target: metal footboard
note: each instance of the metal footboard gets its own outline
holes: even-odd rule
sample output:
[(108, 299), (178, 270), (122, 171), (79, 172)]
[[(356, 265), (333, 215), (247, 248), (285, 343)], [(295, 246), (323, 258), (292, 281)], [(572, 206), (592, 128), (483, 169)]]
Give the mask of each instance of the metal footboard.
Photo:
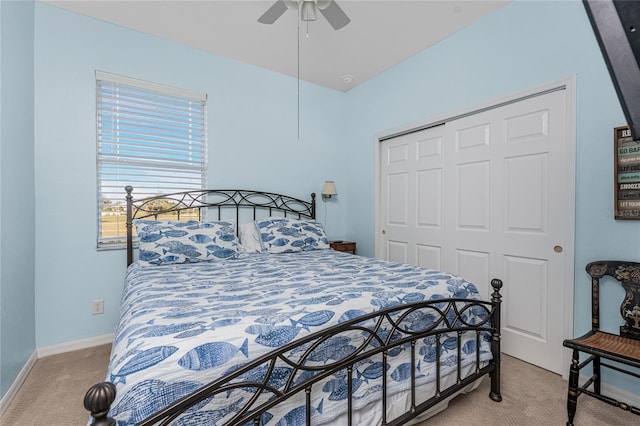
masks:
[[(488, 373), (491, 380), (490, 399), (501, 402), (500, 383), (500, 313), (502, 280), (494, 279), (491, 283), (493, 290), (491, 302), (456, 298), (433, 300), (391, 307), (352, 319), (296, 340), (253, 361), (181, 399), (143, 421), (140, 426), (168, 425), (184, 412), (218, 395), (222, 397), (232, 390), (241, 389), (248, 390), (251, 397), (234, 407), (234, 413), (227, 416), (224, 425), (262, 424), (265, 413), (282, 402), (304, 393), (306, 425), (311, 425), (312, 410), (312, 393), (314, 386), (333, 375), (344, 371), (347, 376), (347, 412), (350, 425), (353, 412), (353, 374), (358, 363), (375, 356), (382, 357), (382, 382), (381, 397), (383, 425), (401, 425), (414, 418)], [(422, 339), (435, 339), (436, 354), (440, 353), (443, 336), (457, 335), (457, 364), (455, 385), (442, 387), (440, 356), (435, 356), (436, 367), (435, 390), (434, 395), (418, 403), (418, 393), (423, 392), (416, 384), (416, 343)], [(408, 412), (392, 419), (387, 419), (388, 368), (387, 359), (391, 351), (409, 347), (411, 368), (411, 403)], [(95, 385), (86, 393), (84, 404), (94, 418), (94, 425), (116, 424), (108, 415), (109, 407), (115, 398), (115, 386), (107, 381)], [(338, 336), (356, 333), (362, 337), (360, 346), (345, 352), (334, 361), (323, 364), (314, 361), (314, 354), (327, 349), (327, 341)], [(461, 338), (464, 333), (475, 334), (476, 362), (474, 371), (463, 378), (461, 362)], [(480, 367), (480, 344), (482, 339), (490, 339), (492, 358), (485, 367)], [(256, 371), (262, 379), (256, 381)]]

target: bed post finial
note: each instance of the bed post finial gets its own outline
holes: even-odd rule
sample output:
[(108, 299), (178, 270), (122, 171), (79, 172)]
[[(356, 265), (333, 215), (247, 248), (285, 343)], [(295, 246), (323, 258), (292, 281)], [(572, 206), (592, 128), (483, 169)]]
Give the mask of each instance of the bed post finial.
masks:
[(495, 292), (492, 296), (496, 297), (496, 296), (500, 298), (501, 300), (501, 295), (499, 294), (499, 290), (503, 287), (503, 283), (502, 280), (495, 278), (493, 280), (492, 278), (491, 285), (492, 287), (497, 294)]
[(317, 193), (313, 192), (311, 194), (311, 215), (313, 219), (316, 219), (316, 202), (315, 197), (316, 199), (316, 194)]
[(129, 185), (125, 186), (126, 196), (126, 232), (127, 236), (126, 240), (127, 260), (127, 267), (133, 263), (133, 256), (132, 233), (132, 205), (133, 197), (132, 195), (133, 187)]
[(84, 407), (90, 412), (94, 420), (92, 424), (94, 426), (115, 426), (117, 422), (112, 418), (107, 416), (111, 405), (115, 399), (116, 393), (116, 389), (115, 385), (109, 382), (100, 382), (89, 389), (85, 395), (84, 400)]

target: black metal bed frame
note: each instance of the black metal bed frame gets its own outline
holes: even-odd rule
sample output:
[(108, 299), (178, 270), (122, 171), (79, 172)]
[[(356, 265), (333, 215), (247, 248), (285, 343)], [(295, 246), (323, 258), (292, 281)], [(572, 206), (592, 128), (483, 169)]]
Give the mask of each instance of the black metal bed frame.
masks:
[[(241, 368), (203, 387), (144, 420), (139, 426), (168, 425), (188, 409), (218, 395), (237, 389), (251, 390), (253, 394), (225, 425), (260, 425), (262, 417), (271, 408), (295, 395), (305, 394), (306, 424), (311, 425), (311, 394), (313, 385), (343, 370), (347, 375), (347, 405), (348, 425), (352, 424), (353, 373), (359, 362), (375, 356), (382, 357), (382, 384), (381, 397), (383, 425), (401, 425), (423, 413), (485, 375), (490, 375), (490, 398), (498, 402), (502, 400), (500, 389), (500, 317), (502, 280), (494, 279), (490, 282), (493, 289), (490, 301), (456, 298), (439, 299), (389, 307), (327, 328), (294, 341), (248, 363)], [(436, 356), (435, 392), (427, 398), (417, 398), (424, 392), (416, 386), (416, 343), (422, 339), (434, 339), (437, 355), (441, 350), (441, 336), (457, 336), (457, 359), (455, 384), (442, 388), (440, 356)], [(250, 206), (282, 210), (281, 206), (302, 217), (315, 217), (315, 193), (310, 203), (276, 194), (251, 191), (217, 191), (197, 191), (202, 194), (213, 193), (226, 197), (224, 203), (209, 203), (196, 194), (182, 198), (177, 193), (161, 197), (179, 200), (179, 208), (183, 210), (200, 206), (239, 205), (248, 201)], [(410, 411), (387, 421), (387, 358), (392, 350), (399, 347), (409, 348), (411, 368)], [(116, 395), (116, 387), (110, 382), (101, 382), (91, 387), (85, 395), (84, 405), (93, 418), (93, 425), (116, 425), (115, 420), (107, 416)], [(363, 343), (354, 350), (329, 364), (318, 365), (312, 361), (314, 352), (322, 349), (324, 343), (338, 335), (356, 333), (363, 336)], [(466, 333), (475, 333), (476, 353), (475, 370), (463, 378), (461, 362), (461, 336)], [(131, 208), (144, 208), (154, 197), (132, 202), (131, 187), (127, 187), (127, 225), (130, 230), (132, 218), (155, 216), (164, 212), (145, 211), (140, 215), (131, 214)], [(480, 367), (480, 340), (490, 338), (492, 358), (484, 367)], [(264, 369), (265, 373), (261, 381), (246, 381), (242, 376), (255, 369)], [(267, 197), (276, 204), (249, 201), (255, 196)], [(292, 369), (283, 381), (280, 366)], [(471, 316), (483, 318), (478, 324), (468, 320)], [(416, 318), (427, 319), (430, 321), (416, 321)], [(308, 206), (302, 210), (298, 206)]]
[[(216, 218), (221, 220), (223, 210), (235, 209), (235, 216), (236, 228), (240, 223), (240, 211), (245, 210), (251, 210), (253, 220), (257, 219), (257, 211), (264, 211), (271, 215), (274, 211), (282, 213), (285, 217), (292, 215), (298, 218), (316, 219), (316, 194), (311, 192), (311, 202), (288, 196), (264, 191), (212, 189), (178, 192), (133, 200), (133, 186), (126, 186), (126, 229), (127, 267), (133, 262), (133, 233), (132, 228), (133, 220), (159, 216), (176, 212), (178, 221), (182, 212), (197, 210), (199, 221), (203, 218), (203, 210), (210, 212), (212, 208), (217, 214)], [(170, 207), (164, 208), (158, 206), (157, 201), (165, 201), (171, 203)]]

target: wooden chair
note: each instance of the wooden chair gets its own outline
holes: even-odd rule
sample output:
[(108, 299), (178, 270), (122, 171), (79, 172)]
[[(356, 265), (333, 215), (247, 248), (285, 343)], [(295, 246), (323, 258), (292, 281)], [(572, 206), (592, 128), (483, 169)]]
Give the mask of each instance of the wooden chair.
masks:
[[(587, 264), (586, 271), (591, 276), (592, 286), (592, 329), (583, 336), (573, 339), (568, 339), (563, 342), (564, 346), (573, 350), (568, 387), (568, 399), (567, 403), (568, 415), (567, 425), (572, 426), (577, 404), (577, 399), (580, 394), (586, 394), (640, 416), (640, 409), (610, 397), (601, 394), (601, 378), (602, 366), (636, 377), (640, 380), (640, 375), (625, 366), (640, 368), (640, 263), (619, 261), (598, 261)], [(601, 278), (608, 275), (619, 281), (627, 293), (620, 307), (620, 312), (625, 324), (621, 326), (619, 335), (601, 331), (599, 316), (600, 306), (599, 287)], [(579, 372), (590, 363), (592, 367), (592, 376), (579, 386)], [(580, 362), (580, 352), (589, 355), (584, 361)], [(619, 363), (619, 365), (610, 365), (607, 361)], [(593, 390), (588, 389), (593, 384)]]

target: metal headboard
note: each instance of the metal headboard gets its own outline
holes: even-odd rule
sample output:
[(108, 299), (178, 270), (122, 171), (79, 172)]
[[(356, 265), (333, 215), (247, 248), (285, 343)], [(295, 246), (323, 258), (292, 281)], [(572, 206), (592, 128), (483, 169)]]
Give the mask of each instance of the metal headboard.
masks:
[(197, 212), (198, 221), (203, 219), (203, 209), (206, 209), (208, 215), (214, 214), (214, 218), (207, 216), (207, 220), (222, 220), (222, 212), (235, 209), (235, 216), (236, 227), (240, 226), (240, 211), (249, 211), (253, 220), (257, 219), (257, 211), (267, 212), (269, 216), (276, 212), (288, 217), (316, 219), (316, 208), (315, 193), (311, 193), (311, 201), (307, 201), (280, 194), (260, 191), (246, 190), (222, 190), (214, 189), (179, 192), (134, 200), (132, 194), (133, 186), (125, 186), (127, 219), (126, 223), (127, 239), (127, 266), (133, 263), (133, 240), (132, 223), (134, 219), (138, 219), (152, 217), (156, 219), (160, 216), (175, 212), (179, 221), (181, 214)]

